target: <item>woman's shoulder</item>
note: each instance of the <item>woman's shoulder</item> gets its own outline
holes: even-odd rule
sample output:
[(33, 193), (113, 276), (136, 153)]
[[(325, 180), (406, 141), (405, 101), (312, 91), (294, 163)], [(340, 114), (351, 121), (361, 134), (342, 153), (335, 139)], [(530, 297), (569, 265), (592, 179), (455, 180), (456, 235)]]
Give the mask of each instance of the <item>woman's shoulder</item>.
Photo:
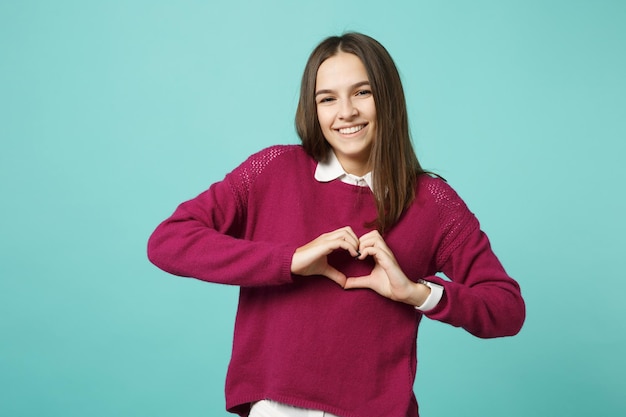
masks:
[(262, 170), (269, 165), (275, 163), (291, 163), (305, 159), (310, 159), (309, 155), (306, 153), (301, 145), (289, 144), (280, 144), (267, 147), (251, 155), (243, 164), (253, 165), (258, 170)]
[(274, 145), (265, 148), (251, 155), (235, 169), (226, 175), (225, 179), (240, 202), (241, 205), (245, 205), (248, 199), (248, 196), (252, 189), (259, 186), (267, 190), (267, 186), (279, 184), (295, 172), (305, 166), (307, 158), (311, 159), (306, 153), (300, 145)]
[(227, 177), (232, 181), (245, 183), (249, 185), (255, 182), (258, 178), (295, 172), (313, 160), (304, 150), (301, 145), (272, 145), (252, 154), (234, 170)]
[(264, 148), (259, 151), (252, 154), (251, 157), (263, 157), (272, 159), (280, 156), (286, 154), (298, 154), (307, 155), (304, 149), (301, 145), (293, 144), (276, 144)]
[(457, 194), (454, 190), (443, 177), (430, 173), (423, 173), (418, 176), (417, 185), (417, 194), (421, 197), (431, 198), (438, 202), (447, 199), (450, 194)]
[(443, 264), (451, 253), (472, 233), (479, 228), (479, 222), (473, 213), (459, 195), (447, 181), (440, 177), (427, 174), (424, 174), (419, 177), (418, 183), (417, 198), (422, 204), (431, 208), (436, 215), (438, 227), (442, 236), (445, 236), (441, 242), (441, 248), (437, 257), (439, 266)]
[(443, 178), (437, 175), (425, 173), (418, 176), (416, 195), (416, 200), (423, 201), (433, 204), (441, 209), (456, 210), (456, 209), (467, 210), (466, 204), (452, 186)]

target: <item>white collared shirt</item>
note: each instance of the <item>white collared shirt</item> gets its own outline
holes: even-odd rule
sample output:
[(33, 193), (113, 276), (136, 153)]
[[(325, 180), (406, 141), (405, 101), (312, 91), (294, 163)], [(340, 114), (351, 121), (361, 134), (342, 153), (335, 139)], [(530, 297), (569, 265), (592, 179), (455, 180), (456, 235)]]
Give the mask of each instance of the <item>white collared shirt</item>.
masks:
[(367, 186), (373, 191), (372, 174), (370, 171), (362, 177), (357, 176), (352, 174), (346, 173), (340, 162), (333, 151), (330, 151), (328, 157), (323, 161), (318, 163), (315, 173), (315, 180), (322, 182), (329, 182), (339, 178), (343, 182), (354, 185), (363, 186)]
[[(318, 162), (314, 176), (317, 181), (322, 182), (329, 182), (338, 179), (345, 183), (357, 186), (366, 186), (373, 190), (372, 175), (371, 171), (361, 177), (345, 172), (335, 153), (331, 150), (327, 158), (323, 162)], [(422, 305), (414, 307), (421, 311), (427, 311), (433, 309), (439, 302), (443, 295), (443, 286), (426, 281), (420, 280), (420, 282), (428, 286), (431, 290), (429, 295)]]

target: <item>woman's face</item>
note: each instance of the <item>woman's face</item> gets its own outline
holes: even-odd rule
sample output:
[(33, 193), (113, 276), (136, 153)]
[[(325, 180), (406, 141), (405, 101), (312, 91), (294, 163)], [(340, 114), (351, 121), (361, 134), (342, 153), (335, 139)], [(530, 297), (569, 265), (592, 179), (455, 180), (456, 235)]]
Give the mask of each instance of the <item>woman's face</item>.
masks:
[(340, 52), (322, 62), (317, 72), (315, 95), (318, 120), (324, 136), (336, 154), (345, 171), (355, 175), (362, 176), (372, 169), (368, 165), (369, 158), (376, 131), (376, 110), (370, 84), (364, 65), (356, 55), (344, 52)]

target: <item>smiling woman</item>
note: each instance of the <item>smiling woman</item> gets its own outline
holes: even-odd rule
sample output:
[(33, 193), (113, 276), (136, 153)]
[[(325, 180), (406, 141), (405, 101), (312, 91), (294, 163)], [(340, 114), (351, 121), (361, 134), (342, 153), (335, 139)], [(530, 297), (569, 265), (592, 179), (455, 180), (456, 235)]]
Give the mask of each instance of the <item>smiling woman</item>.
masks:
[(199, 196), (184, 203), (153, 232), (147, 248), (150, 260), (168, 273), (241, 287), (226, 389), (226, 409), (241, 416), (265, 416), (418, 417), (418, 406), (413, 390), (417, 362), (416, 342), (418, 326), (423, 316), (465, 329), (478, 337), (491, 338), (517, 334), (525, 320), (525, 307), (517, 282), (505, 273), (476, 219), (456, 193), (443, 180), (422, 171), (411, 145), (404, 96), (397, 69), (388, 53), (376, 40), (362, 34), (352, 33), (326, 39), (311, 53), (303, 75), (295, 124), (303, 145), (274, 146), (255, 154)]

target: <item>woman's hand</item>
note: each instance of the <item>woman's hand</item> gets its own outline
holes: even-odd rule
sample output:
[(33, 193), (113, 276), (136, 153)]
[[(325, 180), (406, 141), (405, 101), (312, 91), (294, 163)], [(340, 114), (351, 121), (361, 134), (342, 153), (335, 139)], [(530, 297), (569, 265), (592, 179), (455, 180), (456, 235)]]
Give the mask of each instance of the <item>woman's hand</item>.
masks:
[(335, 268), (328, 264), (327, 260), (327, 256), (334, 251), (341, 248), (347, 251), (355, 258), (359, 255), (359, 240), (353, 230), (349, 227), (345, 227), (323, 234), (307, 244), (297, 249), (292, 257), (291, 272), (295, 274), (306, 276), (315, 275), (322, 275), (327, 277), (344, 287), (346, 282), (346, 276)]
[(411, 281), (404, 273), (397, 262), (394, 255), (378, 231), (372, 231), (360, 237), (358, 250), (360, 254), (357, 259), (364, 259), (368, 256), (372, 256), (375, 261), (375, 266), (370, 274), (366, 276), (346, 278), (344, 289), (361, 288), (368, 288), (389, 299), (406, 303), (415, 306), (419, 306), (423, 304), (430, 293), (430, 288), (425, 285)]

